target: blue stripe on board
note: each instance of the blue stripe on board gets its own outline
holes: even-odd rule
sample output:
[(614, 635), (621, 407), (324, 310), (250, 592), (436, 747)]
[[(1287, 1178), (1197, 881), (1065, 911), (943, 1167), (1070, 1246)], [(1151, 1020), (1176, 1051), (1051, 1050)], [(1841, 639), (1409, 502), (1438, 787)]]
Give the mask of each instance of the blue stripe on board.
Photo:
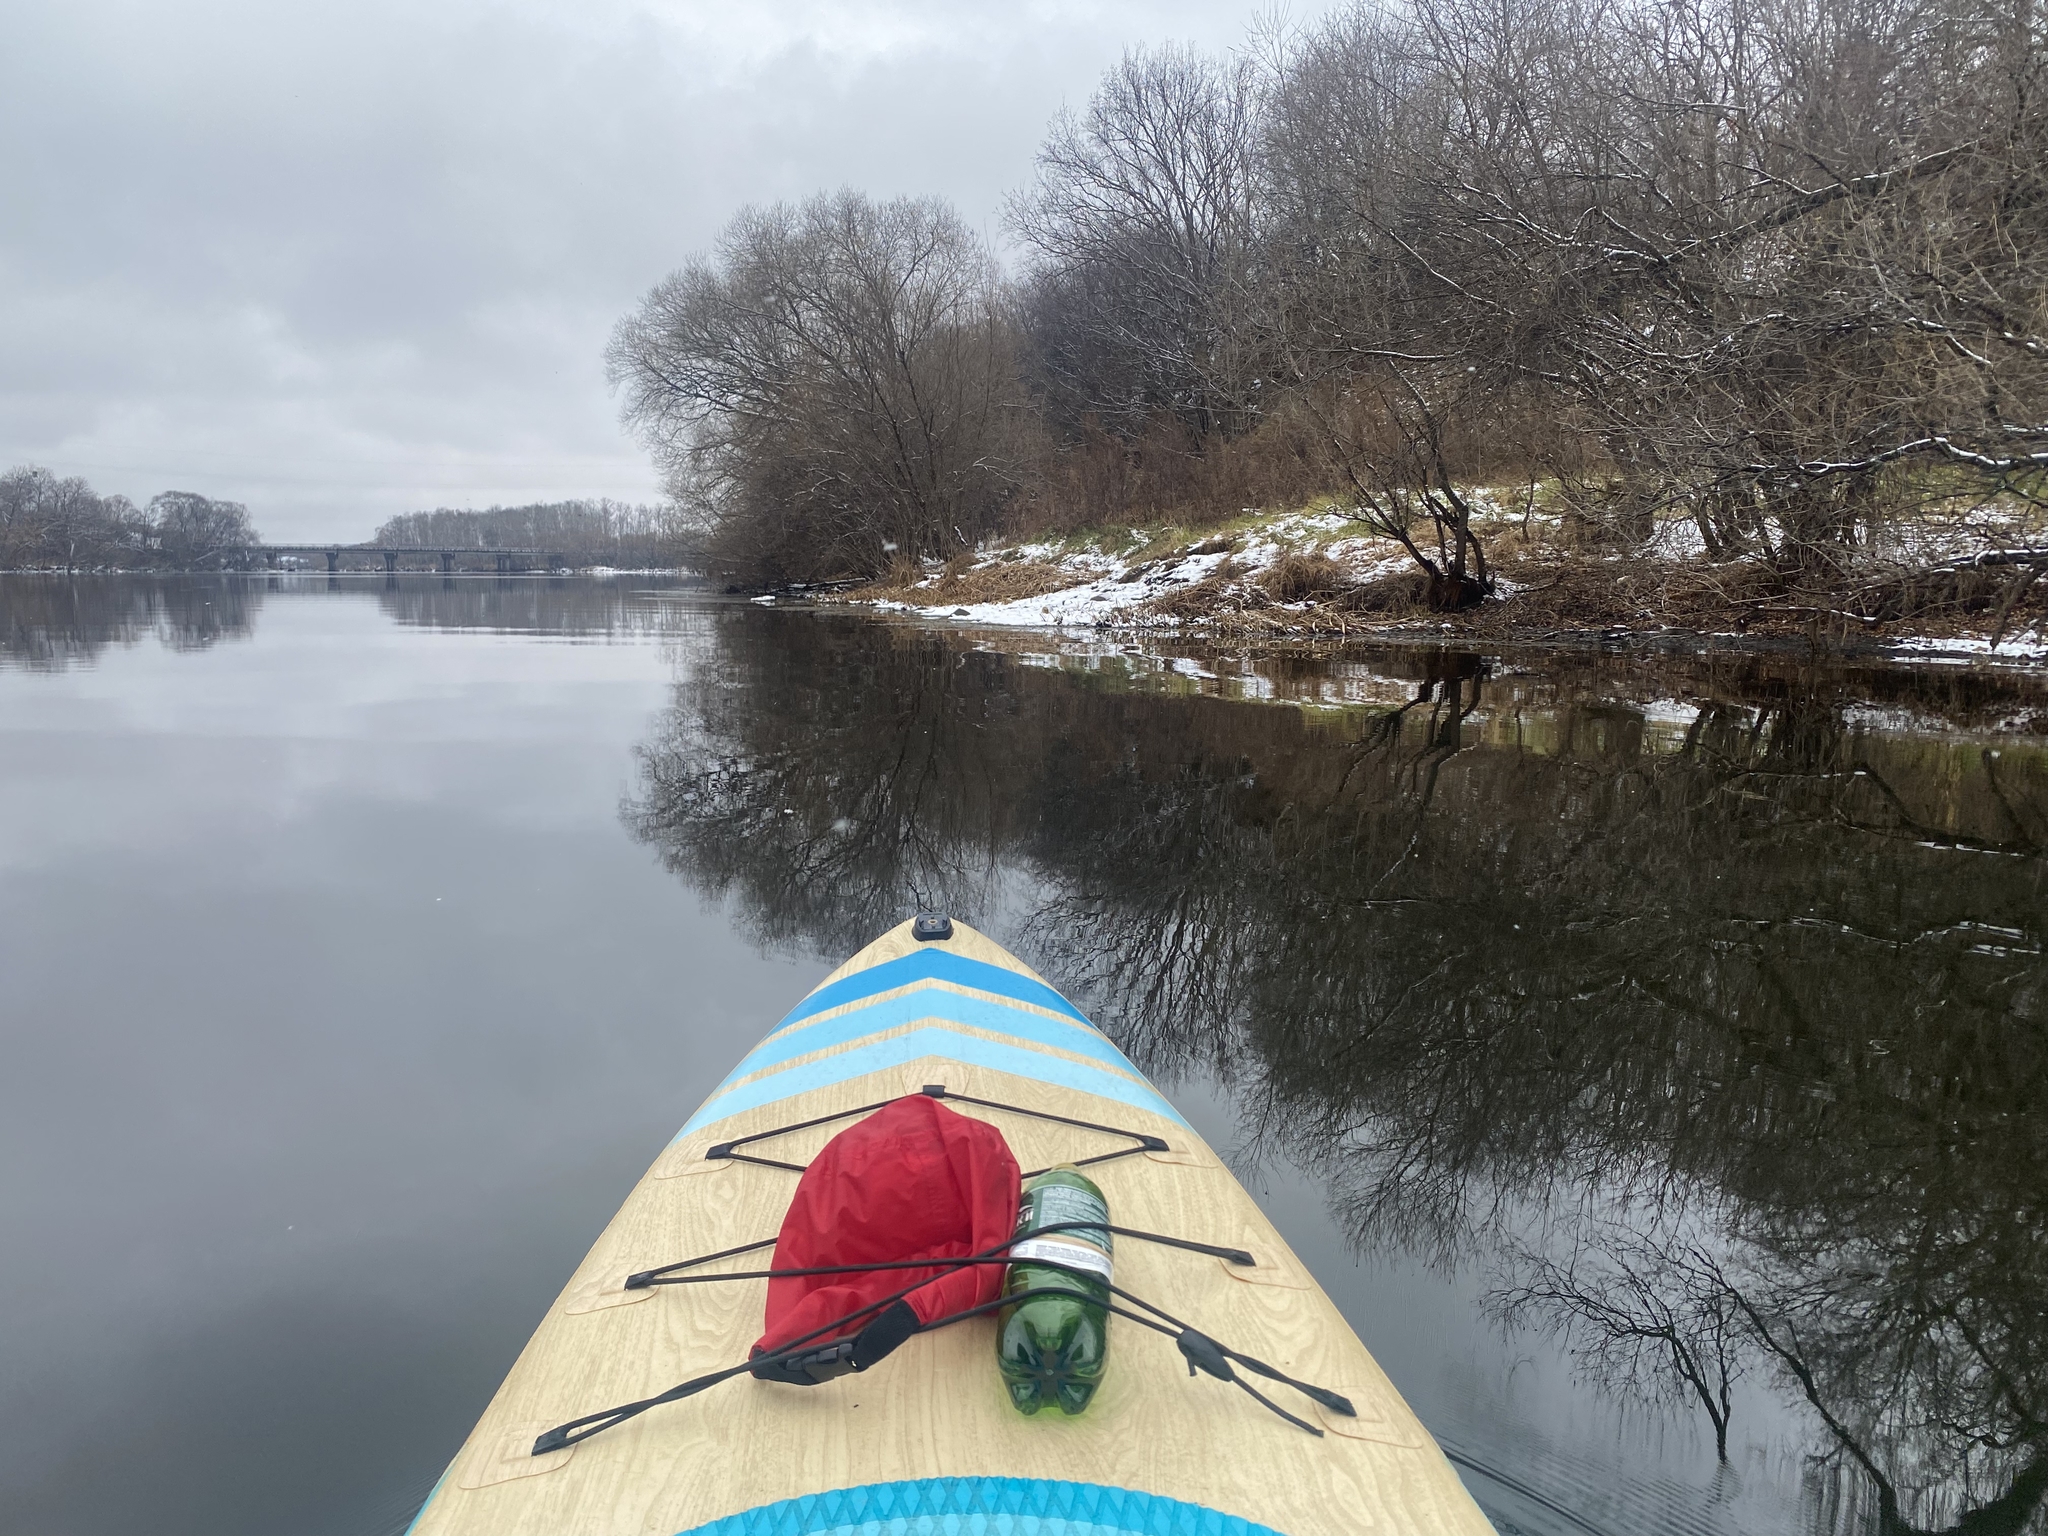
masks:
[(939, 1056), (1085, 1092), (1160, 1114), (1186, 1125), (1174, 1108), (1148, 1084), (1132, 1081), (1096, 1066), (938, 1026), (858, 1046), (713, 1095), (678, 1133), (678, 1138), (742, 1111), (927, 1056)]
[(784, 1500), (706, 1523), (681, 1536), (1280, 1536), (1270, 1527), (1186, 1502), (1139, 1491), (1083, 1483), (1007, 1477), (950, 1477), (874, 1484)]
[(778, 1030), (820, 1012), (922, 979), (945, 980), (1029, 1002), (1089, 1023), (1088, 1018), (1050, 986), (1006, 968), (936, 947), (925, 947), (896, 959), (873, 966), (821, 988), (806, 998), (777, 1025)]
[(933, 1018), (1029, 1040), (1088, 1056), (1125, 1070), (1136, 1070), (1117, 1048), (1092, 1028), (928, 985), (903, 996), (875, 1002), (841, 1015), (771, 1037), (747, 1056), (727, 1079), (728, 1083), (780, 1062), (922, 1019)]
[(446, 1481), (448, 1473), (452, 1468), (452, 1463), (450, 1468), (444, 1471), (433, 1487), (407, 1527), (404, 1536), (411, 1536), (440, 1492)]

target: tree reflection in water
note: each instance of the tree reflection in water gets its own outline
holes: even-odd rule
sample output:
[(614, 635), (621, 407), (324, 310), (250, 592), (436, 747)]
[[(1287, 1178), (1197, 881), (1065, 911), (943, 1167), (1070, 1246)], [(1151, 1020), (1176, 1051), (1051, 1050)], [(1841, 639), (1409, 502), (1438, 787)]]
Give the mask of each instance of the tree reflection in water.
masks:
[(353, 604), (373, 601), (396, 624), (418, 628), (538, 634), (596, 640), (674, 638), (695, 625), (697, 611), (671, 601), (687, 583), (668, 576), (558, 577), (448, 577), (426, 574), (325, 576), (302, 574), (191, 576), (112, 575), (92, 576), (0, 575), (0, 665), (47, 672), (95, 664), (109, 647), (127, 647), (152, 638), (168, 649), (186, 651), (249, 637), (266, 596), (325, 594)]
[(202, 650), (223, 640), (247, 638), (265, 591), (261, 581), (238, 577), (144, 578), (118, 576), (0, 576), (0, 665), (55, 672), (74, 665), (92, 665), (109, 646), (130, 646), (152, 637), (171, 650)]
[[(1911, 701), (1911, 685), (1752, 663), (1687, 663), (1669, 679), (1688, 707), (1658, 711), (1614, 701), (1617, 675), (1562, 662), (1547, 676), (1490, 676), (1478, 658), (1413, 653), (1373, 659), (1408, 695), (1382, 707), (1309, 710), (1141, 689), (1112, 665), (1062, 671), (909, 629), (732, 612), (647, 747), (627, 822), (687, 881), (733, 902), (762, 942), (841, 957), (915, 903), (971, 916), (1022, 898), (1027, 912), (1008, 932), (1152, 1073), (1216, 1072), (1247, 1115), (1253, 1152), (1292, 1157), (1326, 1182), (1351, 1242), (1489, 1265), (1498, 1318), (1562, 1334), (1588, 1378), (1705, 1411), (1724, 1447), (1731, 1383), (1746, 1372), (1806, 1407), (1823, 1529), (1992, 1533), (2037, 1529), (2048, 1475), (2048, 968), (2043, 959), (2048, 754), (2020, 737), (1871, 726), (1866, 700)], [(1920, 707), (1976, 724), (2013, 704), (1951, 679)]]

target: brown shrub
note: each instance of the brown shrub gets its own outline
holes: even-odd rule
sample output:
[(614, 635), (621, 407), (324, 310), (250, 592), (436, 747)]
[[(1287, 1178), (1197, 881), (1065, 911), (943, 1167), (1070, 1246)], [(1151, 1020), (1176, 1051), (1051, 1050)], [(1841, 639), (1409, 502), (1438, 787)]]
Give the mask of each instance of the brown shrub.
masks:
[[(1236, 517), (1247, 510), (1302, 506), (1327, 496), (1350, 494), (1341, 454), (1332, 457), (1332, 432), (1382, 456), (1395, 452), (1399, 435), (1367, 399), (1342, 393), (1310, 403), (1292, 397), (1272, 404), (1253, 429), (1236, 436), (1197, 439), (1172, 415), (1163, 412), (1140, 432), (1113, 432), (1091, 419), (1065, 439), (1043, 421), (1021, 437), (1016, 456), (1025, 466), (1022, 489), (1005, 507), (1002, 526), (1015, 537), (1117, 525), (1166, 523), (1199, 528)], [(1498, 402), (1463, 414), (1447, 426), (1442, 451), (1449, 470), (1460, 482), (1499, 483), (1523, 479), (1538, 472), (1585, 474), (1580, 455), (1561, 462), (1555, 410), (1535, 411), (1518, 402)]]
[(1330, 605), (1345, 614), (1370, 614), (1391, 618), (1404, 617), (1425, 612), (1423, 582), (1417, 573), (1403, 572), (1350, 586)]
[(1294, 423), (1275, 419), (1234, 440), (1196, 443), (1179, 423), (1164, 415), (1136, 437), (1120, 436), (1090, 422), (1075, 441), (1060, 443), (1046, 435), (1038, 445), (1032, 486), (1006, 509), (1006, 527), (1017, 536), (1123, 524), (1171, 523), (1199, 527), (1236, 517), (1248, 508), (1300, 505), (1329, 490), (1330, 475), (1311, 438)]
[(898, 589), (910, 587), (923, 578), (925, 573), (919, 562), (899, 553), (892, 560), (885, 575), (877, 580), (876, 585), (887, 588)]
[(1288, 553), (1261, 572), (1256, 579), (1259, 587), (1276, 602), (1286, 603), (1329, 600), (1355, 584), (1350, 574), (1334, 561), (1320, 553)]
[(1141, 607), (1145, 613), (1184, 620), (1205, 619), (1222, 612), (1239, 612), (1248, 608), (1265, 606), (1269, 600), (1259, 588), (1244, 581), (1227, 563), (1203, 579), (1167, 590), (1145, 602)]

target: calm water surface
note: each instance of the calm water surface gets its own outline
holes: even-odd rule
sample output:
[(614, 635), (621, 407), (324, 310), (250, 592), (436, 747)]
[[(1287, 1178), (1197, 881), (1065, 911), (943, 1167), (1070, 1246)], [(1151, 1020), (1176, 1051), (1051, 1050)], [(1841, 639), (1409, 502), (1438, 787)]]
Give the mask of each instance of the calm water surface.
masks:
[(401, 1531), (572, 1267), (675, 1127), (769, 1025), (836, 961), (922, 903), (987, 927), (1089, 1008), (1233, 1161), (1508, 1533), (2041, 1531), (2048, 1478), (2048, 687), (2017, 677), (1701, 657), (1644, 660), (1383, 650), (1283, 656), (927, 631), (650, 590), (649, 581), (0, 581), (0, 1391), (0, 1530), (57, 1536)]

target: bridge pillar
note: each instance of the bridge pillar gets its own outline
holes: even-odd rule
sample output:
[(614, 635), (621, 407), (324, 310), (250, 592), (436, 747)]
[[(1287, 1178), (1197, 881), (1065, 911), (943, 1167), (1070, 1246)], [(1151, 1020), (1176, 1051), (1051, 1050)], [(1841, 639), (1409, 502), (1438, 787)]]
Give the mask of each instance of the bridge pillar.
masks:
[(445, 550), (439, 553), (440, 569), (444, 575), (453, 573), (454, 568), (454, 556), (452, 551)]
[(331, 549), (325, 552), (328, 574), (333, 575), (337, 573), (339, 561), (339, 550)]
[(510, 568), (510, 557), (500, 553), (496, 558), (496, 564), (498, 575), (504, 575), (509, 574)]
[(385, 573), (390, 574), (396, 572), (397, 558), (397, 551), (388, 549), (381, 552)]

